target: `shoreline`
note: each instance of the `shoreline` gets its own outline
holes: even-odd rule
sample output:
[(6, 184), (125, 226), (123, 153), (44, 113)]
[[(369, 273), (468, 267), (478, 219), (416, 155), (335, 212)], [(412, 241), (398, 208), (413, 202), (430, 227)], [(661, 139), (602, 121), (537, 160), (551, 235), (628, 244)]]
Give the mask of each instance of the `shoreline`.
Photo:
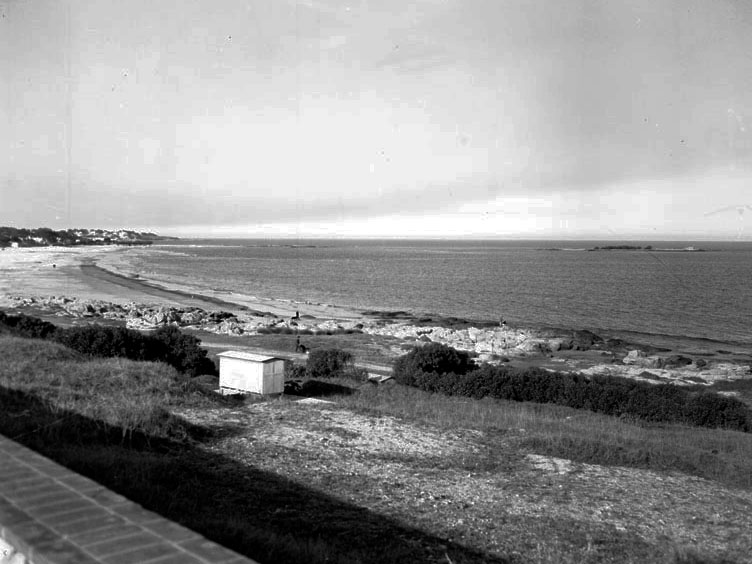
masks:
[[(255, 312), (261, 315), (272, 315), (292, 317), (297, 314), (336, 320), (362, 319), (364, 315), (353, 308), (331, 304), (306, 301), (289, 298), (276, 298), (250, 295), (238, 293), (232, 290), (190, 286), (180, 281), (151, 278), (129, 272), (128, 263), (109, 260), (98, 260), (93, 265), (103, 277), (112, 276), (111, 281), (126, 282), (131, 289), (161, 292), (173, 298), (180, 296), (183, 301), (191, 299), (202, 300), (219, 306), (230, 311), (245, 312)], [(122, 253), (114, 253), (103, 256), (102, 259), (110, 259)]]
[[(208, 301), (216, 300), (217, 304), (229, 310), (249, 311), (282, 316), (294, 316), (298, 310), (300, 314), (338, 321), (354, 319), (376, 321), (388, 321), (416, 326), (435, 326), (460, 329), (471, 327), (487, 329), (499, 327), (498, 320), (454, 316), (422, 311), (366, 309), (330, 303), (315, 303), (293, 298), (275, 298), (244, 295), (228, 290), (189, 287), (175, 280), (162, 280), (139, 277), (133, 279), (133, 273), (127, 271), (127, 263), (123, 264), (107, 260), (106, 266), (95, 264), (100, 270), (133, 283), (155, 288), (168, 293), (191, 296)], [(752, 348), (752, 342), (716, 339), (705, 337), (642, 332), (626, 329), (612, 329), (594, 326), (580, 327), (564, 327), (529, 321), (509, 326), (516, 329), (548, 334), (568, 333), (574, 331), (589, 331), (608, 339), (627, 340), (647, 349), (654, 347), (676, 350), (687, 349), (701, 349), (709, 353), (719, 349), (743, 355)], [(110, 258), (117, 255), (109, 254), (102, 258)]]
[[(95, 262), (80, 264), (83, 276), (144, 293), (159, 298), (171, 300), (177, 299), (184, 300), (185, 305), (191, 305), (195, 302), (208, 306), (212, 306), (227, 309), (236, 309), (247, 310), (247, 307), (211, 296), (190, 293), (184, 290), (174, 289), (168, 289), (149, 281), (129, 277), (119, 273), (98, 266)], [(263, 312), (253, 312), (261, 314)]]
[[(588, 361), (577, 367), (600, 368), (601, 372), (612, 373), (612, 364), (628, 363), (638, 368), (661, 369), (667, 356), (679, 354), (713, 362), (751, 363), (749, 348), (718, 341), (613, 331), (594, 332), (580, 329), (533, 326), (521, 327), (501, 326), (497, 323), (430, 315), (418, 315), (405, 311), (369, 311), (357, 312), (334, 306), (240, 295), (232, 292), (200, 291), (178, 284), (166, 284), (113, 268), (113, 260), (125, 250), (107, 247), (80, 251), (52, 248), (0, 252), (0, 307), (37, 310), (46, 315), (118, 321), (133, 329), (149, 330), (166, 323), (219, 335), (252, 337), (263, 332), (290, 334), (308, 331), (316, 333), (361, 332), (375, 337), (396, 338), (407, 343), (439, 342), (472, 353), (482, 362), (501, 362), (508, 358), (514, 361), (552, 363), (587, 357)], [(629, 351), (641, 351), (638, 357), (627, 358)], [(98, 265), (103, 258), (107, 268)], [(586, 355), (574, 351), (588, 351)]]

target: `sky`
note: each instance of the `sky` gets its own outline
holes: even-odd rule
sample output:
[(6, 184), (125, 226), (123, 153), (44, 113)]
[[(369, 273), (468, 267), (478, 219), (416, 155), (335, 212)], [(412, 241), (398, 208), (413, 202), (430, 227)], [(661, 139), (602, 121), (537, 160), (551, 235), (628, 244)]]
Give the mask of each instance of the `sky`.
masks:
[(323, 0), (97, 0), (0, 0), (0, 226), (134, 228), (181, 236), (250, 237), (476, 237), (657, 239), (752, 239), (752, 4), (747, 0)]

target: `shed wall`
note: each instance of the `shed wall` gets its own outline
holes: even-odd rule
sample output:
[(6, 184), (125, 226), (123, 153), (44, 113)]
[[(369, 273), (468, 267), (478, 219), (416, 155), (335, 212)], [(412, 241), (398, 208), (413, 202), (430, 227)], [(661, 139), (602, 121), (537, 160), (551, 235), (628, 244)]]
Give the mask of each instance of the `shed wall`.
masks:
[(262, 363), (241, 359), (220, 357), (220, 387), (240, 390), (260, 394), (267, 394), (284, 393), (284, 360), (279, 360)]
[(263, 364), (263, 394), (269, 394), (284, 393), (284, 360), (276, 360)]

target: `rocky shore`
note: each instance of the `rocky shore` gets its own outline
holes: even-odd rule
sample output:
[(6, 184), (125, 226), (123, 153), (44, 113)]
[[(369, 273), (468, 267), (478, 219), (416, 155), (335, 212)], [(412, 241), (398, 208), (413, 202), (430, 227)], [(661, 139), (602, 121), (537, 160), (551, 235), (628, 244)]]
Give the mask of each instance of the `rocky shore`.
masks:
[(253, 336), (262, 333), (312, 334), (361, 333), (398, 339), (413, 344), (435, 342), (473, 353), (478, 361), (496, 363), (525, 360), (531, 362), (541, 361), (542, 366), (563, 371), (575, 371), (590, 375), (609, 375), (626, 377), (652, 382), (670, 382), (681, 385), (711, 384), (718, 380), (752, 378), (751, 365), (720, 358), (707, 359), (707, 355), (693, 357), (654, 347), (605, 338), (588, 331), (518, 328), (503, 325), (495, 327), (449, 327), (440, 325), (430, 326), (403, 319), (397, 320), (369, 317), (353, 320), (320, 319), (309, 315), (286, 317), (239, 308), (233, 311), (208, 310), (197, 307), (157, 306), (133, 302), (122, 304), (106, 301), (57, 296), (43, 297), (5, 296), (0, 303), (6, 307), (32, 310), (49, 315), (92, 320), (111, 320), (124, 323), (128, 328), (148, 331), (167, 325), (230, 336)]

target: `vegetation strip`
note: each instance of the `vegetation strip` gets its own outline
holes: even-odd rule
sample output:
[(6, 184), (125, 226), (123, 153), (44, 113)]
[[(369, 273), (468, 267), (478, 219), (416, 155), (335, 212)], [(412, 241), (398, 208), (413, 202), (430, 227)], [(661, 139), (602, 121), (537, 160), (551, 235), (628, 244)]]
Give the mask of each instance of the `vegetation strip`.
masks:
[(627, 416), (655, 422), (674, 422), (706, 427), (719, 427), (747, 432), (752, 431), (752, 413), (744, 403), (734, 398), (724, 397), (712, 392), (687, 390), (668, 384), (652, 384), (615, 377), (557, 373), (537, 368), (518, 370), (503, 366), (484, 365), (476, 368), (465, 353), (440, 344), (430, 344), (413, 350), (395, 363), (394, 376), (398, 382), (427, 391), (480, 399), (486, 397), (507, 400), (557, 404), (620, 417)]

